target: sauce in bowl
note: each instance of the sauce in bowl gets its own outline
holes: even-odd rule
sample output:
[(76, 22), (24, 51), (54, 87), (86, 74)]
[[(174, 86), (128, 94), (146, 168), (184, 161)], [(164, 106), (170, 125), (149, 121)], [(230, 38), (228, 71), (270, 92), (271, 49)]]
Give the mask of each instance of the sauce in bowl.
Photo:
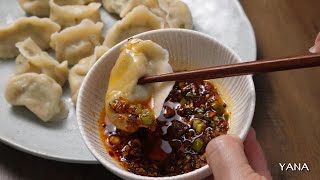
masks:
[[(178, 175), (192, 171), (207, 165), (205, 151), (206, 146), (210, 140), (220, 135), (228, 133), (230, 114), (227, 109), (227, 106), (215, 87), (208, 81), (191, 81), (189, 82), (176, 82), (165, 102), (162, 111), (155, 124), (152, 129), (141, 128), (136, 132), (130, 134), (118, 129), (111, 124), (105, 125), (105, 114), (103, 111), (99, 121), (100, 135), (108, 153), (123, 166), (123, 168), (133, 173), (145, 176), (161, 177)], [(133, 106), (128, 102), (123, 101), (121, 105), (128, 107)], [(149, 109), (144, 104), (143, 109)]]

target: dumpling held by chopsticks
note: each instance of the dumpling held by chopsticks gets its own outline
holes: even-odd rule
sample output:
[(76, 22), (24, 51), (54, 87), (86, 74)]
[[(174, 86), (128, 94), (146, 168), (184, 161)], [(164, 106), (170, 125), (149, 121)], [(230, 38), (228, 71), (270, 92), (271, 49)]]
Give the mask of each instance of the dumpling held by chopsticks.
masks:
[(169, 63), (169, 52), (157, 44), (149, 40), (132, 39), (125, 44), (121, 49), (120, 55), (116, 63), (111, 72), (105, 102), (106, 115), (108, 120), (119, 129), (128, 132), (136, 132), (141, 126), (153, 130), (155, 127), (156, 119), (160, 114), (164, 102), (175, 82), (165, 82), (142, 85), (138, 85), (137, 83), (140, 78), (145, 76), (158, 75), (172, 72), (172, 69)]

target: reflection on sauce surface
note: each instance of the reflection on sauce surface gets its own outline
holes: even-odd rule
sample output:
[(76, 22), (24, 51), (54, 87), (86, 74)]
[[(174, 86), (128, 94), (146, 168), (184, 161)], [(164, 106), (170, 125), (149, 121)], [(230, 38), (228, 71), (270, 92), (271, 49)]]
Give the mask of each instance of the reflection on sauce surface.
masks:
[(226, 134), (229, 128), (229, 122), (230, 114), (227, 110), (227, 106), (213, 85), (207, 81), (194, 81), (190, 82), (176, 82), (172, 90), (167, 98), (160, 115), (157, 119), (155, 131), (144, 128), (139, 129), (136, 133), (130, 134), (117, 129), (111, 124), (105, 125), (105, 114), (103, 111), (99, 122), (100, 134), (103, 141), (110, 156), (114, 157), (127, 170), (136, 174), (147, 176), (171, 176), (186, 173), (194, 170), (206, 165), (205, 147), (210, 140), (222, 134)]

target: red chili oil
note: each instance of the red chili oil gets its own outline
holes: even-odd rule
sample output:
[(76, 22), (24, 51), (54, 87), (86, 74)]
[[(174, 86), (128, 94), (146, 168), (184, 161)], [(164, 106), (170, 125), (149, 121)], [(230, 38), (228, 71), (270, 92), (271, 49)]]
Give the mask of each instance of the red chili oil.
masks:
[(222, 134), (226, 134), (229, 129), (229, 122), (230, 114), (225, 103), (215, 87), (208, 81), (193, 81), (189, 82), (176, 82), (165, 102), (161, 113), (156, 122), (156, 127), (151, 129), (141, 128), (135, 133), (129, 133), (119, 130), (111, 124), (105, 125), (105, 111), (102, 112), (99, 122), (100, 135), (109, 155), (119, 162), (127, 171), (140, 175), (158, 177), (178, 175), (192, 171), (207, 165), (205, 151), (206, 146), (210, 140)]

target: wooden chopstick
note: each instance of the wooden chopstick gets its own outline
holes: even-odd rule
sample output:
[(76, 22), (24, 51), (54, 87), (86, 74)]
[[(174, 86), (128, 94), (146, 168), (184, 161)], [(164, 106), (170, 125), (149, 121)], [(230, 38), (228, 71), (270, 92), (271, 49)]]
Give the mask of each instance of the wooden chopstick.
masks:
[(142, 84), (158, 82), (171, 81), (177, 81), (200, 80), (204, 80), (221, 78), (226, 77), (246, 75), (251, 74), (262, 73), (287, 70), (305, 68), (311, 67), (320, 66), (320, 54), (310, 54), (306, 55), (301, 55), (290, 57), (279, 58), (267, 60), (262, 60), (250, 62), (240, 63), (213, 67), (194, 70), (179, 72), (177, 72), (150, 77), (146, 77), (139, 79), (138, 84)]

